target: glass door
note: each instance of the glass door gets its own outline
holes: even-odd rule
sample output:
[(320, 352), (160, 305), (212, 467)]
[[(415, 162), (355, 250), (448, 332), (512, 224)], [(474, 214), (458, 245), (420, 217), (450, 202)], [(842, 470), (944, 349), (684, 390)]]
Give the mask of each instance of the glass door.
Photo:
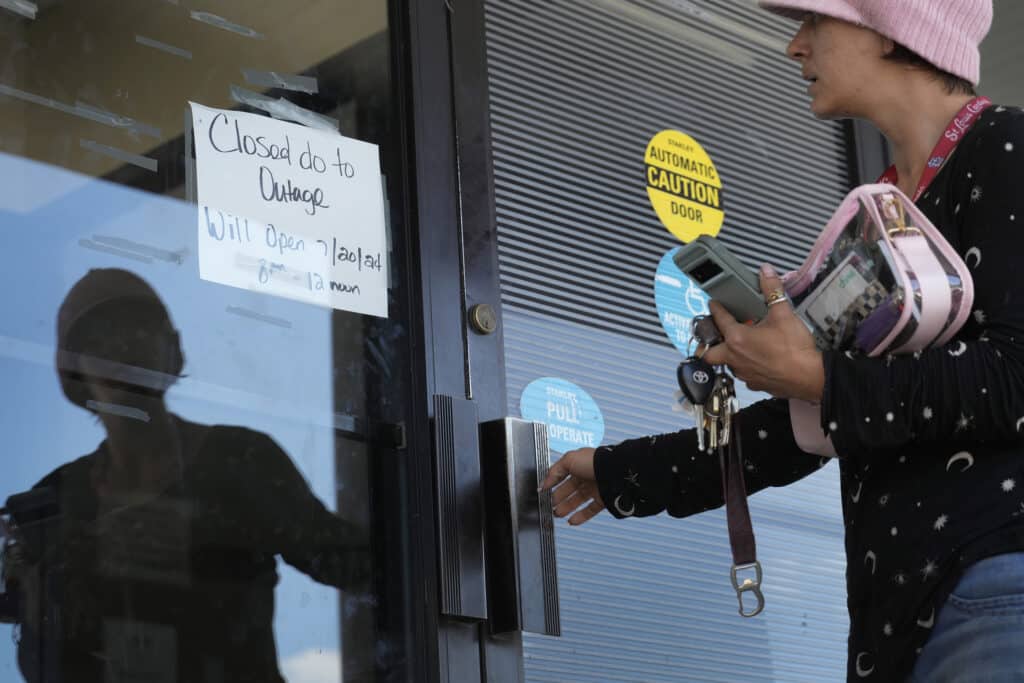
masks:
[(0, 273), (0, 374), (7, 389), (0, 412), (6, 444), (0, 462), (2, 573), (0, 580), (0, 679), (13, 681), (198, 683), (432, 680), (436, 645), (432, 630), (432, 520), (414, 468), (430, 468), (413, 347), (417, 289), (412, 283), (404, 88), (402, 12), (382, 0), (214, 1), (20, 0), (0, 3), (0, 177), (0, 230), (9, 254)]

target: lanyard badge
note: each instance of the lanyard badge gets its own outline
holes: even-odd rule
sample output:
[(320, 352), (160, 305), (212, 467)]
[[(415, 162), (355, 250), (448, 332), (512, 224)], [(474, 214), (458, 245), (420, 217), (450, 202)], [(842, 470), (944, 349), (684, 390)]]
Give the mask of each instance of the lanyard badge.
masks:
[[(979, 116), (992, 104), (991, 100), (985, 97), (976, 97), (966, 104), (952, 120), (932, 152), (921, 179), (912, 199), (916, 203), (950, 157), (959, 143), (976, 122)], [(896, 184), (898, 180), (898, 174), (894, 164), (884, 172), (877, 182), (881, 183)]]

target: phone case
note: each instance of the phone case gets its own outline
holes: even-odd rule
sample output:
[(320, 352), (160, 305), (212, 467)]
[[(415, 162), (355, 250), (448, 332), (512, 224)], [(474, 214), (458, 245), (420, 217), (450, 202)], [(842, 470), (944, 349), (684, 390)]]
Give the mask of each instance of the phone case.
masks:
[(683, 246), (673, 258), (677, 266), (713, 299), (721, 303), (740, 322), (757, 322), (767, 314), (767, 307), (760, 289), (759, 277), (730, 252), (725, 245), (713, 237), (704, 235)]

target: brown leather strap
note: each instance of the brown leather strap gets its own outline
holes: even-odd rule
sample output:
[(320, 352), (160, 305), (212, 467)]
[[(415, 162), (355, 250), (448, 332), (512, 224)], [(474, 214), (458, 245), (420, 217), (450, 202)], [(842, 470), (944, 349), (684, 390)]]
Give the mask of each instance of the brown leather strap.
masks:
[[(729, 538), (733, 559), (733, 566), (731, 570), (731, 580), (739, 602), (739, 614), (745, 617), (754, 617), (763, 610), (765, 602), (761, 591), (762, 569), (756, 558), (756, 547), (749, 510), (745, 485), (739, 415), (737, 410), (732, 416), (728, 446), (719, 446), (718, 451), (722, 475), (723, 495), (725, 503)], [(743, 599), (750, 593), (747, 602)]]
[(739, 565), (753, 564), (756, 560), (756, 546), (748, 504), (745, 485), (741, 438), (739, 426), (739, 415), (732, 415), (731, 433), (728, 446), (718, 448), (722, 477), (723, 492), (727, 517), (729, 538), (734, 564)]

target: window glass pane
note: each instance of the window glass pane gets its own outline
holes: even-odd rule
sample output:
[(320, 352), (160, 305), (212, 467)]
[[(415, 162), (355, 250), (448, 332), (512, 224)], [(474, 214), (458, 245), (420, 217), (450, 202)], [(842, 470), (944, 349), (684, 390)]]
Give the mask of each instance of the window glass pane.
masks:
[[(201, 8), (176, 0), (21, 0), (0, 3), (0, 228), (10, 256), (0, 275), (0, 376), (10, 389), (0, 410), (7, 446), (0, 462), (0, 499), (5, 529), (0, 607), (0, 680), (90, 682), (372, 681), (396, 678), (407, 664), (404, 563), (385, 561), (405, 553), (401, 446), (409, 372), (403, 259), (402, 177), (386, 2), (217, 0)], [(358, 171), (361, 193), (337, 180), (318, 184), (329, 194), (315, 203), (304, 151), (323, 156), (354, 144), (373, 143)], [(228, 174), (202, 156), (205, 129), (194, 129), (190, 101), (242, 121), (224, 135), (242, 158)], [(373, 316), (343, 297), (339, 260), (366, 238), (382, 245), (376, 253), (360, 253), (361, 291), (380, 300)], [(242, 202), (216, 242), (195, 201), (205, 194)], [(294, 289), (269, 287), (261, 278), (287, 275)], [(371, 495), (372, 482), (387, 471), (389, 490)], [(260, 185), (261, 166), (275, 173), (277, 186)], [(245, 271), (235, 283), (216, 268)], [(199, 268), (212, 254), (227, 266)], [(314, 275), (321, 275), (327, 292), (317, 294)]]

